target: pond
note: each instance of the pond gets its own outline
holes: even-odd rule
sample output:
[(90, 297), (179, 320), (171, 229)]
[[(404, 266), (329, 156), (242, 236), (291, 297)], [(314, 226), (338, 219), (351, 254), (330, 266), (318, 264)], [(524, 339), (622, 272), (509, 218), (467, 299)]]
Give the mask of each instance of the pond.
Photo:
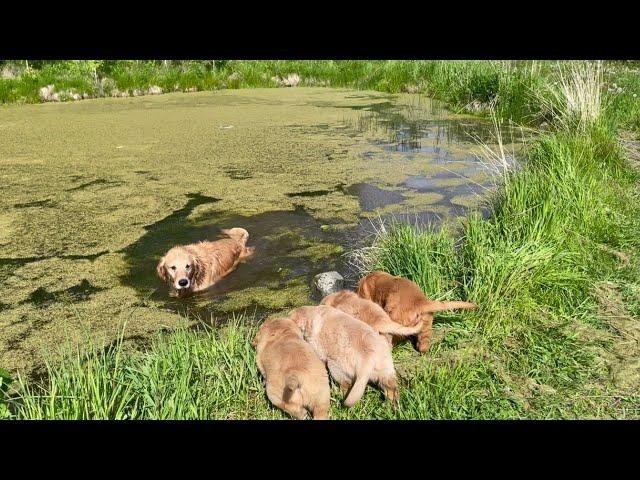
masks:
[[(309, 284), (315, 273), (336, 269), (354, 281), (344, 254), (371, 241), (372, 222), (392, 217), (421, 222), (453, 221), (476, 206), (493, 183), (490, 170), (480, 157), (477, 141), (494, 143), (489, 121), (450, 113), (438, 102), (416, 95), (387, 95), (375, 92), (317, 88), (284, 89), (254, 89), (5, 107), (0, 110), (0, 184), (3, 190), (0, 233), (0, 365), (11, 370), (30, 370), (42, 363), (43, 353), (64, 345), (109, 344), (123, 331), (126, 339), (144, 343), (156, 331), (199, 320), (214, 323), (245, 312), (261, 316), (311, 302)], [(218, 285), (209, 296), (182, 300), (168, 298), (167, 290), (155, 276), (155, 266), (162, 254), (175, 244), (220, 238), (220, 228), (245, 227), (257, 254)]]

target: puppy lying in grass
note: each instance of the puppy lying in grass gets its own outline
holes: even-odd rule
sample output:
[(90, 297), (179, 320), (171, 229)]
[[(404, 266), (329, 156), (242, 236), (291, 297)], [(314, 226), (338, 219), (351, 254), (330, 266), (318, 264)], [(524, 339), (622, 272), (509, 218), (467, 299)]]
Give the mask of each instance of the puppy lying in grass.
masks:
[(414, 335), (418, 333), (422, 330), (422, 322), (418, 321), (412, 326), (404, 326), (391, 320), (389, 316), (382, 307), (370, 300), (359, 297), (354, 291), (343, 290), (327, 296), (322, 300), (320, 304), (334, 307), (369, 325), (377, 332), (385, 337), (392, 347), (392, 335), (403, 337)]
[(302, 331), (303, 337), (313, 348), (320, 359), (326, 362), (331, 376), (340, 386), (343, 391), (348, 394), (344, 402), (345, 406), (351, 407), (361, 398), (369, 382), (378, 383), (395, 408), (399, 402), (396, 374), (391, 355), (391, 350), (386, 340), (368, 325), (337, 309), (326, 305), (300, 307), (290, 312), (290, 317)]
[[(412, 326), (418, 322), (423, 325), (417, 336), (417, 348), (419, 352), (424, 353), (429, 349), (432, 333), (433, 313), (454, 309), (472, 309), (478, 307), (474, 303), (458, 301), (432, 301), (427, 298), (417, 284), (407, 279), (393, 276), (385, 272), (377, 271), (367, 275), (360, 280), (358, 287), (358, 295), (365, 299), (371, 300), (381, 306), (393, 321), (406, 326)], [(401, 339), (394, 336), (394, 343)]]
[(172, 247), (157, 265), (157, 275), (171, 286), (170, 296), (182, 297), (205, 290), (236, 269), (237, 265), (254, 253), (254, 247), (245, 247), (249, 234), (244, 228), (233, 228), (231, 229), (223, 229), (222, 233), (231, 238), (214, 241), (203, 241), (195, 244)]
[(314, 419), (328, 419), (330, 400), (330, 391), (328, 375), (324, 364), (318, 357), (310, 345), (304, 341), (301, 329), (289, 318), (274, 318), (266, 321), (261, 327), (253, 342), (256, 352), (257, 366), (266, 381), (266, 390), (269, 400), (276, 406), (298, 419), (305, 419), (308, 410), (312, 413)]

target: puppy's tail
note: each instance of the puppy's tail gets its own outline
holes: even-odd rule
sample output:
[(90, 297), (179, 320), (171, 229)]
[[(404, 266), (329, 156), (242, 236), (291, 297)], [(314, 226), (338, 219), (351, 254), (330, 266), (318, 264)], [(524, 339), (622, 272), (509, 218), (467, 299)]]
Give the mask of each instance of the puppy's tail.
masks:
[(389, 334), (401, 336), (409, 336), (414, 335), (420, 332), (422, 328), (422, 321), (419, 321), (416, 325), (412, 326), (404, 326), (392, 321), (388, 321), (378, 326), (377, 330), (381, 334)]
[(372, 354), (360, 367), (356, 373), (356, 379), (351, 389), (344, 402), (344, 405), (351, 408), (363, 395), (370, 378), (374, 365), (374, 358)]
[(222, 233), (237, 241), (241, 242), (245, 244), (249, 237), (249, 233), (243, 228), (236, 227), (229, 229), (221, 229)]
[(442, 302), (434, 301), (430, 301), (425, 304), (424, 313), (430, 313), (455, 309), (475, 309), (477, 306), (477, 304), (469, 302), (457, 301), (446, 301)]
[(301, 387), (301, 383), (296, 374), (291, 372), (285, 379), (285, 387), (283, 395), (283, 399), (285, 402), (289, 402), (294, 392)]

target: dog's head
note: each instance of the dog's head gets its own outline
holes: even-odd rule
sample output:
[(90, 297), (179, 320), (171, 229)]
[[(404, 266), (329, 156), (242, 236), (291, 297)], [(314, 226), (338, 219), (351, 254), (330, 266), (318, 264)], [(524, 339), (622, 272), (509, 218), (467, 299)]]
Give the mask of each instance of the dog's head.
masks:
[(187, 248), (178, 246), (171, 249), (160, 261), (157, 266), (157, 275), (179, 292), (190, 290), (202, 271), (202, 265), (197, 256), (190, 252)]
[(374, 295), (375, 291), (380, 280), (389, 276), (387, 273), (379, 271), (375, 271), (370, 273), (364, 277), (359, 281), (357, 292), (358, 296), (362, 298), (368, 299), (372, 299)]
[(266, 342), (289, 335), (293, 335), (297, 338), (302, 338), (302, 332), (294, 322), (290, 318), (282, 317), (277, 317), (266, 320), (263, 324), (252, 342), (252, 346), (256, 348), (264, 342)]

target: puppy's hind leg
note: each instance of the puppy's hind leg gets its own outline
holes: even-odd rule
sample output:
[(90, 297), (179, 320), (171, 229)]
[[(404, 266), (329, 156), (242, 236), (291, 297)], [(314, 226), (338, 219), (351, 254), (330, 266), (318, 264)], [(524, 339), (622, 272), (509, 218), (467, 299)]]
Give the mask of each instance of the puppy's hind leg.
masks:
[(399, 391), (395, 374), (387, 377), (381, 378), (379, 383), (383, 390), (387, 399), (391, 402), (394, 409), (399, 407)]
[(316, 404), (313, 408), (313, 420), (329, 420), (329, 401)]
[(356, 379), (347, 397), (344, 402), (344, 405), (351, 408), (363, 395), (370, 378), (374, 366), (375, 360), (372, 356), (368, 356), (360, 366), (356, 372)]
[(354, 380), (348, 376), (341, 367), (340, 364), (330, 359), (327, 362), (327, 367), (333, 380), (340, 386), (342, 393), (346, 395), (351, 387)]
[(417, 350), (421, 353), (426, 353), (430, 347), (432, 332), (433, 314), (429, 313), (423, 315), (422, 330), (418, 333), (416, 342)]
[(308, 413), (304, 407), (298, 404), (281, 402), (283, 403), (278, 404), (277, 406), (284, 411), (293, 417), (297, 419), (302, 420), (306, 418)]

